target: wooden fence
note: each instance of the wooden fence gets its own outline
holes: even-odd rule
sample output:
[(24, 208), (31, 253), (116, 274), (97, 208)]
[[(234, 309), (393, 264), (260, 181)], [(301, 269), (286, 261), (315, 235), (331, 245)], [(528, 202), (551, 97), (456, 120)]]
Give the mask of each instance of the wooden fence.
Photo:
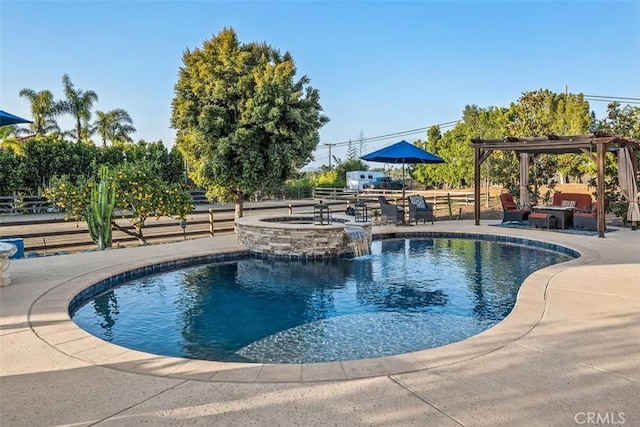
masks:
[[(24, 240), (25, 253), (33, 252), (43, 255), (64, 252), (75, 252), (84, 250), (95, 249), (96, 245), (90, 240), (86, 222), (64, 221), (64, 213), (49, 213), (38, 215), (0, 215), (0, 238), (20, 238)], [(211, 205), (199, 207), (187, 217), (186, 228), (182, 228), (179, 221), (170, 218), (148, 219), (143, 230), (144, 236), (149, 243), (160, 243), (234, 233), (234, 205)], [(288, 202), (266, 202), (245, 204), (243, 212), (245, 216), (268, 214), (282, 214), (295, 213), (299, 214), (312, 213), (316, 201), (308, 199)], [(140, 244), (138, 239), (114, 228), (112, 234), (113, 247), (135, 246)], [(133, 231), (135, 227), (125, 218), (118, 216), (114, 219), (120, 227)], [(346, 205), (341, 201), (327, 202), (337, 212), (342, 212)]]
[[(377, 204), (377, 197), (381, 195), (391, 202), (399, 203), (402, 198), (402, 190), (384, 190), (368, 189), (360, 191), (348, 191), (344, 189), (332, 188), (325, 188), (315, 187), (313, 194), (313, 199), (338, 200), (350, 201), (351, 203), (360, 201)], [(435, 210), (447, 208), (450, 200), (453, 206), (460, 205), (468, 206), (473, 204), (475, 199), (474, 193), (466, 192), (425, 191), (424, 191), (405, 190), (405, 197), (417, 194), (422, 195), (429, 202), (433, 204)], [(483, 201), (485, 197), (483, 193), (481, 197)]]
[[(36, 196), (25, 196), (21, 199), (0, 197), (0, 213), (6, 213), (0, 216), (0, 238), (23, 238), (26, 252), (35, 252), (42, 254), (64, 251), (77, 251), (95, 248), (95, 244), (90, 239), (86, 224), (63, 220), (64, 213), (55, 211), (46, 201)], [(402, 203), (402, 192), (394, 190), (368, 190), (356, 192), (335, 188), (296, 189), (292, 194), (283, 192), (277, 196), (271, 195), (262, 197), (271, 197), (270, 201), (252, 202), (244, 204), (244, 216), (265, 214), (269, 213), (282, 214), (294, 213), (303, 214), (313, 212), (313, 206), (321, 200), (327, 205), (331, 206), (334, 212), (343, 212), (347, 202), (366, 202), (371, 207), (377, 207), (377, 195), (383, 195), (393, 203)], [(234, 232), (234, 207), (230, 205), (209, 205), (197, 204), (194, 212), (187, 217), (186, 229), (181, 228), (179, 221), (170, 218), (148, 219), (143, 231), (148, 243), (158, 243), (203, 237)], [(421, 194), (434, 205), (434, 209), (447, 209), (449, 199), (453, 206), (470, 205), (474, 203), (473, 193), (419, 192), (407, 190), (406, 195)], [(114, 228), (113, 233), (113, 246), (134, 246), (140, 244), (136, 238)], [(133, 230), (127, 218), (117, 217), (116, 222), (120, 227)], [(204, 202), (204, 192), (193, 195), (194, 201)], [(301, 195), (306, 197), (286, 201), (291, 195)], [(274, 201), (273, 197), (283, 197)], [(41, 215), (28, 215), (38, 213)]]
[[(10, 196), (0, 196), (0, 214), (31, 214), (58, 212), (61, 210), (40, 196), (36, 195), (27, 195), (17, 194)], [(312, 198), (313, 188), (300, 188), (298, 189), (287, 189), (269, 192), (259, 192), (249, 201), (282, 200), (307, 199)], [(195, 206), (210, 204), (205, 195), (205, 190), (196, 189), (189, 191), (192, 197), (192, 200)]]
[(14, 195), (12, 196), (0, 196), (0, 214), (22, 214), (37, 213), (52, 212), (56, 211), (56, 208), (50, 204), (47, 200), (37, 195)]
[[(250, 201), (283, 200), (320, 199), (350, 201), (361, 201), (377, 203), (377, 195), (383, 195), (391, 200), (400, 200), (402, 196), (402, 190), (381, 190), (369, 189), (357, 192), (346, 190), (342, 188), (328, 188), (317, 187), (311, 188), (290, 189), (267, 193), (257, 193)], [(15, 195), (11, 196), (0, 196), (0, 214), (23, 214), (60, 212), (58, 208), (40, 196), (34, 195)], [(451, 192), (417, 191), (406, 191), (406, 195), (421, 194), (438, 209), (438, 206), (447, 205), (449, 197), (453, 205), (468, 205), (473, 203), (475, 194), (464, 192)], [(205, 196), (205, 190), (190, 190), (194, 205), (205, 205), (209, 203)]]

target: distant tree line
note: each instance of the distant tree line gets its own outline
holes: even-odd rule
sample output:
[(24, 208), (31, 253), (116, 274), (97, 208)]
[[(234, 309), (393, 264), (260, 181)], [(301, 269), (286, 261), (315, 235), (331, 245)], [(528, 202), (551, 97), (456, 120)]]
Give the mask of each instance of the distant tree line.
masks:
[(41, 194), (50, 185), (53, 178), (64, 176), (75, 178), (80, 177), (89, 178), (95, 176), (101, 166), (115, 167), (123, 163), (146, 163), (151, 172), (167, 183), (184, 183), (184, 160), (180, 152), (174, 147), (170, 151), (160, 142), (148, 142), (141, 140), (136, 143), (117, 143), (109, 146), (97, 147), (91, 143), (68, 141), (58, 133), (49, 135), (35, 136), (27, 139), (16, 147), (8, 144), (3, 144), (4, 149), (0, 149), (0, 195), (15, 195), (19, 193), (33, 195)]
[[(94, 104), (99, 101), (98, 95), (93, 90), (83, 90), (75, 87), (66, 73), (62, 79), (64, 98), (59, 100), (54, 97), (53, 92), (47, 89), (38, 91), (28, 88), (20, 90), (19, 95), (30, 102), (31, 117), (32, 123), (26, 128), (15, 126), (9, 126), (3, 129), (2, 142), (11, 136), (22, 137), (32, 135), (38, 136), (53, 135), (70, 138), (76, 142), (90, 142), (93, 136), (98, 136), (102, 146), (106, 146), (108, 141), (113, 144), (134, 142), (130, 135), (136, 132), (132, 119), (127, 111), (121, 108), (105, 111), (95, 110), (96, 119), (92, 121)], [(73, 117), (74, 127), (69, 130), (62, 130), (59, 125), (57, 119), (65, 115)]]
[[(98, 99), (96, 92), (76, 89), (66, 74), (63, 78), (65, 100), (55, 100), (51, 91), (20, 90), (20, 95), (30, 101), (33, 122), (27, 128), (16, 126), (0, 126), (0, 196), (40, 195), (64, 211), (68, 219), (88, 222), (91, 236), (101, 250), (111, 245), (111, 229), (115, 228), (136, 237), (142, 244), (147, 243), (143, 230), (149, 218), (163, 216), (183, 220), (193, 209), (192, 197), (185, 190), (186, 179), (184, 158), (177, 148), (168, 150), (161, 141), (149, 142), (142, 140), (134, 143), (130, 135), (135, 131), (132, 119), (126, 111), (119, 108), (106, 112), (96, 111), (96, 120), (91, 122), (93, 105)], [(69, 113), (74, 119), (74, 129), (61, 131), (56, 118)], [(116, 214), (125, 217), (133, 226), (133, 230), (121, 226), (115, 219)], [(107, 193), (114, 195), (107, 200), (103, 195)], [(102, 197), (96, 191), (101, 188)], [(92, 139), (97, 134), (98, 142)]]
[[(501, 139), (508, 136), (521, 137), (545, 136), (550, 134), (563, 135), (576, 135), (602, 132), (640, 138), (640, 107), (623, 106), (616, 102), (609, 104), (607, 116), (603, 119), (598, 120), (582, 94), (557, 94), (545, 89), (525, 93), (508, 107), (492, 107), (482, 108), (475, 105), (467, 105), (462, 114), (463, 120), (451, 129), (443, 133), (437, 125), (427, 130), (426, 140), (416, 140), (415, 144), (445, 159), (446, 163), (437, 165), (416, 165), (408, 167), (409, 175), (426, 188), (443, 190), (473, 187), (474, 153), (470, 145), (472, 138), (491, 139)], [(559, 176), (562, 183), (571, 181), (578, 182), (585, 176), (595, 176), (596, 163), (585, 154), (566, 154), (560, 155), (540, 154), (533, 157), (530, 168), (530, 185), (535, 197), (542, 199), (551, 195), (538, 193), (541, 187), (553, 188), (557, 184), (553, 178)], [(519, 195), (519, 159), (513, 152), (495, 152), (484, 162), (481, 173), (485, 185), (501, 185), (517, 196)], [(345, 172), (351, 170), (367, 170), (367, 164), (358, 159), (357, 150), (350, 146), (346, 160), (335, 158), (335, 168), (324, 167), (318, 172), (308, 173), (306, 180), (329, 187), (344, 187)], [(610, 152), (607, 156), (607, 186), (615, 187), (617, 183), (614, 155)]]
[[(16, 125), (0, 127), (0, 195), (41, 194), (50, 185), (53, 178), (65, 176), (75, 179), (81, 177), (88, 179), (94, 177), (101, 166), (115, 167), (125, 162), (132, 164), (141, 163), (160, 179), (170, 184), (184, 182), (184, 158), (177, 148), (167, 149), (161, 141), (149, 142), (141, 140), (134, 144), (131, 134), (136, 132), (132, 119), (126, 110), (119, 108), (107, 111), (95, 110), (95, 121), (93, 108), (98, 99), (96, 92), (75, 87), (66, 73), (62, 79), (64, 99), (55, 99), (52, 91), (47, 89), (38, 91), (28, 88), (20, 90), (19, 95), (30, 103), (32, 123), (25, 127)], [(72, 129), (62, 131), (57, 120), (66, 115), (71, 116), (75, 122)]]

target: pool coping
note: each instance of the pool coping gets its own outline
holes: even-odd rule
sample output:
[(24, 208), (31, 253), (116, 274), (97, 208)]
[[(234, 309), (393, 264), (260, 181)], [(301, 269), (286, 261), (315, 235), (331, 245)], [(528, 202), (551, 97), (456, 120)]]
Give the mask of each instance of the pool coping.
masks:
[[(594, 262), (599, 258), (598, 253), (587, 248), (570, 242), (553, 243), (536, 235), (524, 238), (513, 233), (484, 231), (476, 233), (434, 230), (423, 227), (408, 229), (401, 227), (379, 227), (374, 232), (374, 238), (403, 238), (412, 236), (429, 237), (455, 236), (469, 238), (489, 236), (506, 241), (522, 239), (545, 245), (557, 245), (579, 253), (580, 257), (536, 271), (525, 279), (519, 291), (514, 308), (506, 318), (493, 327), (465, 340), (435, 348), (393, 356), (337, 362), (286, 364), (238, 363), (206, 361), (156, 355), (126, 348), (101, 340), (78, 327), (70, 318), (68, 308), (76, 296), (94, 284), (134, 270), (153, 270), (153, 266), (200, 258), (205, 259), (213, 256), (232, 257), (248, 251), (236, 248), (186, 253), (179, 255), (166, 254), (150, 259), (136, 260), (126, 265), (109, 266), (71, 279), (49, 290), (38, 297), (30, 307), (28, 315), (29, 325), (38, 337), (60, 352), (96, 366), (141, 374), (188, 380), (219, 382), (262, 383), (343, 381), (413, 372), (463, 362), (498, 350), (528, 334), (542, 318), (546, 309), (547, 288), (554, 278), (573, 267)], [(55, 328), (32, 320), (44, 315), (55, 322)]]

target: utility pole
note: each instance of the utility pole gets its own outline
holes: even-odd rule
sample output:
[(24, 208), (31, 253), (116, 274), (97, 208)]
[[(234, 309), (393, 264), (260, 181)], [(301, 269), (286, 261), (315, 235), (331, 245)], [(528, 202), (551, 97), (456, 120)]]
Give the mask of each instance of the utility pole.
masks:
[(328, 146), (328, 153), (329, 159), (329, 163), (328, 166), (330, 171), (331, 169), (331, 163), (332, 157), (331, 150), (332, 144), (328, 143), (330, 144), (324, 144)]

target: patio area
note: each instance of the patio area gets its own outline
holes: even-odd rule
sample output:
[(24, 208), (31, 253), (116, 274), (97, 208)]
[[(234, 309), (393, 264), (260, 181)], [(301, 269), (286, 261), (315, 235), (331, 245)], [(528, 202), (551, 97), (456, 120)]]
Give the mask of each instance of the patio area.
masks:
[(468, 340), (429, 350), (378, 359), (295, 365), (230, 364), (155, 356), (108, 344), (78, 329), (67, 317), (68, 298), (90, 284), (132, 268), (170, 261), (178, 257), (194, 257), (242, 250), (233, 235), (132, 248), (15, 260), (10, 265), (12, 285), (0, 289), (0, 424), (4, 426), (116, 425), (263, 426), (433, 425), (438, 426), (592, 425), (612, 424), (640, 425), (640, 285), (640, 232), (621, 227), (604, 238), (548, 232), (540, 229), (515, 229), (495, 227), (496, 221), (476, 226), (473, 221), (436, 221), (434, 225), (372, 227), (374, 234), (441, 232), (510, 236), (559, 244), (582, 253), (580, 258), (533, 273), (523, 284), (514, 311), (500, 324)]

